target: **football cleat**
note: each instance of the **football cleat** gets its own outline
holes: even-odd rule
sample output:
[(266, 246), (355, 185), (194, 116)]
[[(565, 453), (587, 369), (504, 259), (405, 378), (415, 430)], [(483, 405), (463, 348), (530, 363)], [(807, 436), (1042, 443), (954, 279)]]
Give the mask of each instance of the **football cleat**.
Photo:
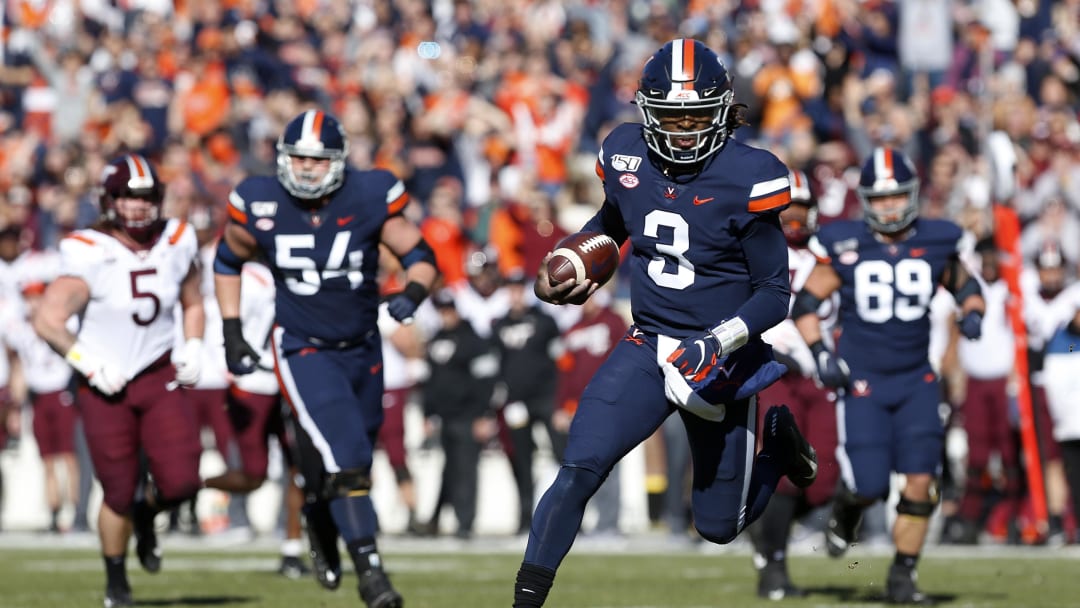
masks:
[(359, 594), (369, 608), (403, 608), (403, 598), (393, 587), (385, 573), (381, 568), (372, 568), (360, 575)]
[(805, 439), (799, 430), (794, 418), (786, 405), (778, 405), (769, 408), (764, 420), (763, 452), (777, 456), (784, 466), (785, 474), (794, 485), (800, 488), (805, 488), (811, 485), (816, 478), (818, 469), (816, 451)]
[(839, 501), (835, 501), (825, 533), (826, 547), (830, 556), (836, 558), (843, 556), (856, 537), (858, 529), (862, 519), (862, 507), (856, 504), (843, 504)]
[(907, 569), (893, 564), (890, 569), (887, 581), (886, 602), (890, 604), (931, 606), (935, 604), (931, 597), (918, 590), (916, 583), (917, 573), (912, 569)]
[(155, 512), (144, 500), (134, 502), (132, 514), (133, 530), (136, 541), (136, 553), (142, 567), (149, 573), (156, 573), (160, 571), (162, 562), (162, 553), (158, 543), (154, 526)]
[(281, 563), (277, 572), (284, 577), (295, 580), (299, 579), (311, 572), (311, 571), (298, 556), (283, 556)]
[(134, 606), (132, 595), (130, 588), (111, 588), (107, 587), (106, 590), (103, 604), (105, 608), (116, 608)]
[(306, 505), (305, 510), (306, 529), (309, 541), (312, 566), (316, 579), (320, 585), (329, 590), (335, 590), (340, 586), (341, 578), (341, 560), (338, 544), (338, 530), (333, 521), (328, 505), (324, 502), (320, 502)]
[(759, 597), (775, 601), (790, 598), (806, 597), (806, 591), (793, 585), (790, 581), (784, 561), (770, 561), (758, 573), (758, 588), (757, 592)]

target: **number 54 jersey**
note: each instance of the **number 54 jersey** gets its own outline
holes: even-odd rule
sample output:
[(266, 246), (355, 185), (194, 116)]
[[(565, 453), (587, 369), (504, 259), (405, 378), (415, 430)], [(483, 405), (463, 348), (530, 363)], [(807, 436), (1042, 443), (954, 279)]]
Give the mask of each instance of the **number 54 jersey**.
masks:
[(230, 193), (228, 211), (232, 221), (240, 225), (254, 237), (273, 275), (276, 287), (276, 322), (294, 337), (331, 343), (348, 342), (359, 339), (376, 329), (379, 296), (376, 276), (382, 225), (387, 219), (404, 208), (409, 199), (402, 182), (385, 170), (363, 171), (349, 168), (343, 184), (322, 209), (312, 210), (300, 207), (274, 176), (247, 177)]
[(960, 227), (950, 221), (920, 218), (913, 224), (909, 238), (894, 244), (883, 243), (865, 222), (857, 220), (836, 221), (823, 226), (810, 242), (810, 248), (820, 262), (830, 264), (841, 278), (839, 322), (842, 332), (837, 343), (837, 351), (854, 371), (893, 373), (921, 369), (928, 363), (930, 335), (929, 305), (947, 265), (970, 242)]

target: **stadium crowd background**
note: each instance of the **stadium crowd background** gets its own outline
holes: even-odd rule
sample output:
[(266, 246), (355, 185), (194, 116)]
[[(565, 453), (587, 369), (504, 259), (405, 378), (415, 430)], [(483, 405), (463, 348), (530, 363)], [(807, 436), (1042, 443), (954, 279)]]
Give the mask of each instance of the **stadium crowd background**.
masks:
[[(98, 216), (93, 184), (103, 165), (119, 151), (137, 151), (154, 160), (167, 183), (167, 214), (196, 219), (211, 231), (223, 223), (228, 192), (245, 174), (274, 172), (274, 144), (282, 128), (304, 105), (313, 103), (339, 116), (350, 138), (352, 163), (388, 168), (405, 180), (414, 201), (407, 212), (421, 223), (448, 284), (468, 281), (468, 258), (478, 249), (493, 253), (502, 276), (534, 273), (541, 258), (562, 235), (576, 230), (603, 200), (593, 169), (599, 142), (614, 124), (640, 120), (632, 101), (642, 63), (663, 41), (696, 36), (723, 56), (750, 124), (737, 137), (768, 149), (810, 177), (823, 222), (860, 214), (855, 192), (859, 164), (875, 144), (902, 148), (920, 167), (922, 214), (953, 219), (982, 238), (993, 232), (992, 203), (1011, 205), (1021, 219), (1023, 256), (1030, 261), (1046, 242), (1056, 243), (1075, 282), (1080, 242), (1080, 1), (998, 0), (688, 0), (509, 0), (175, 0), (12, 0), (5, 3), (3, 60), (0, 66), (0, 235), (20, 251), (54, 249), (65, 232), (90, 225)], [(18, 290), (15, 277), (8, 275), (4, 287)], [(615, 299), (625, 298), (625, 286), (616, 284)]]

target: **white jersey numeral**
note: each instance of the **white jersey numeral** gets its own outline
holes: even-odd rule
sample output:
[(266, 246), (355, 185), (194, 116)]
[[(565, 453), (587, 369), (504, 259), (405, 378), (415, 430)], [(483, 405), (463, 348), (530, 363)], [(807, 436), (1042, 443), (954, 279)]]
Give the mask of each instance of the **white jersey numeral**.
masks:
[[(647, 266), (647, 274), (658, 286), (680, 290), (684, 289), (695, 283), (695, 266), (683, 255), (690, 249), (689, 236), (689, 227), (685, 219), (677, 213), (661, 210), (653, 210), (645, 216), (644, 235), (658, 240), (654, 248), (659, 255), (654, 256)], [(659, 242), (659, 227), (672, 228), (671, 243)], [(667, 269), (673, 262), (676, 270), (670, 273)]]
[(285, 283), (289, 290), (299, 295), (308, 296), (316, 294), (319, 290), (323, 281), (337, 277), (344, 276), (349, 280), (350, 288), (355, 289), (364, 281), (361, 269), (363, 258), (363, 251), (347, 251), (351, 238), (351, 231), (343, 231), (336, 234), (328, 256), (326, 266), (320, 273), (313, 258), (304, 254), (303, 250), (312, 251), (315, 247), (315, 234), (295, 235), (275, 235), (276, 262), (278, 268), (291, 272), (286, 272)]
[(934, 291), (931, 266), (923, 259), (903, 259), (894, 266), (883, 260), (869, 260), (859, 263), (854, 270), (854, 291), (857, 313), (862, 320), (872, 323), (884, 323), (894, 318), (903, 321), (912, 321), (923, 317)]

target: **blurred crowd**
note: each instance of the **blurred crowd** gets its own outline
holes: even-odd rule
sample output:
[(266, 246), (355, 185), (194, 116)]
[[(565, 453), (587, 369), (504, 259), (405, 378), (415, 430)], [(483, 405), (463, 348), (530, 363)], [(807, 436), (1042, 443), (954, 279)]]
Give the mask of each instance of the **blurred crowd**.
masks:
[[(389, 169), (404, 180), (414, 200), (408, 210), (434, 248), (449, 294), (483, 339), (512, 308), (510, 293), (562, 236), (577, 230), (603, 200), (593, 169), (600, 142), (613, 125), (640, 119), (632, 100), (643, 61), (663, 43), (677, 37), (698, 37), (723, 57), (750, 124), (736, 135), (808, 174), (823, 222), (858, 216), (858, 166), (876, 144), (902, 148), (920, 168), (922, 215), (952, 218), (984, 243), (996, 233), (994, 205), (1010, 206), (1019, 217), (1022, 261), (1033, 273), (1046, 251), (1056, 251), (1062, 289), (1076, 282), (1080, 251), (1080, 0), (1013, 0), (321, 0), (19, 0), (6, 3), (0, 84), (0, 269), (4, 291), (18, 298), (17, 257), (54, 249), (65, 232), (90, 225), (99, 215), (93, 186), (104, 164), (120, 151), (136, 151), (154, 160), (167, 184), (166, 213), (190, 219), (211, 234), (224, 223), (227, 194), (243, 176), (275, 169), (274, 144), (285, 122), (312, 103), (339, 116), (350, 139), (352, 164)], [(979, 472), (979, 488), (1019, 500), (1025, 485), (1018, 461)], [(991, 503), (963, 512), (976, 529), (962, 527), (956, 538), (970, 541), (980, 527), (1016, 541), (1041, 535), (989, 528)], [(573, 408), (560, 403), (536, 416), (558, 431)], [(580, 321), (580, 311), (549, 311), (564, 335)], [(627, 287), (615, 280), (611, 305), (620, 311)], [(1066, 517), (1067, 492), (1055, 494), (1056, 517)], [(959, 410), (965, 396), (959, 389), (950, 396)], [(1015, 398), (1009, 427), (1016, 433)]]

